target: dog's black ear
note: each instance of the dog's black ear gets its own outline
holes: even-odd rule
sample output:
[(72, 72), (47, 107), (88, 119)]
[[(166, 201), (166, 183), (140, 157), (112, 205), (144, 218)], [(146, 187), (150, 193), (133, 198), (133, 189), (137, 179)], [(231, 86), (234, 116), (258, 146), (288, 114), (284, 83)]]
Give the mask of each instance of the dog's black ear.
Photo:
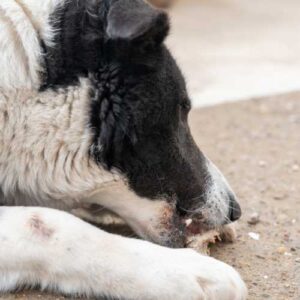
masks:
[(92, 86), (91, 92), (92, 106), (91, 126), (93, 129), (95, 134), (94, 138), (95, 138), (91, 152), (96, 158), (96, 160), (108, 169), (115, 167), (121, 169), (120, 163), (122, 160), (123, 153), (125, 148), (128, 149), (137, 142), (137, 137), (135, 132), (135, 128), (132, 115), (126, 102), (126, 95), (127, 95), (123, 81), (119, 73), (120, 70), (118, 65), (110, 64), (112, 65), (107, 65), (100, 69), (98, 73), (90, 74), (90, 78)]
[(163, 42), (169, 31), (169, 20), (167, 14), (164, 12), (151, 6), (143, 0), (115, 0), (117, 1), (112, 1), (107, 18), (107, 30), (106, 30), (108, 37), (112, 40), (129, 42), (138, 41), (149, 43), (157, 45)]

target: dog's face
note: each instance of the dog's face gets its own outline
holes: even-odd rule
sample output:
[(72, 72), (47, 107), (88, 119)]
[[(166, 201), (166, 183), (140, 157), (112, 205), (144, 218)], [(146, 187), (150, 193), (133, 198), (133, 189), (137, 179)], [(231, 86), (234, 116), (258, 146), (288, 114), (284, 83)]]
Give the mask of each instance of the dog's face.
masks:
[(100, 162), (110, 168), (118, 168), (125, 176), (131, 189), (139, 196), (155, 200), (163, 200), (176, 207), (176, 213), (184, 218), (194, 218), (202, 227), (213, 228), (240, 218), (240, 208), (231, 189), (223, 176), (214, 164), (206, 158), (196, 145), (191, 135), (188, 123), (188, 116), (191, 106), (183, 77), (170, 53), (162, 43), (168, 32), (168, 20), (165, 14), (149, 6), (142, 1), (130, 1), (120, 0), (110, 8), (107, 18), (107, 33), (108, 37), (105, 50), (107, 59), (103, 66), (92, 76), (96, 91), (94, 96), (93, 127), (97, 128), (92, 152)]
[(135, 142), (127, 144), (121, 157), (120, 166), (127, 176), (131, 188), (141, 196), (153, 199), (165, 199), (176, 204), (177, 210), (182, 216), (190, 217), (192, 216), (200, 221), (208, 228), (212, 228), (234, 220), (239, 217), (240, 212), (232, 191), (219, 171), (205, 156), (196, 145), (191, 134), (188, 122), (188, 115), (191, 107), (191, 103), (186, 90), (183, 77), (174, 60), (165, 48), (156, 54), (160, 56), (160, 63), (156, 65), (155, 69), (135, 79), (137, 83), (130, 93), (134, 98), (139, 100), (130, 107), (130, 113), (135, 135)]

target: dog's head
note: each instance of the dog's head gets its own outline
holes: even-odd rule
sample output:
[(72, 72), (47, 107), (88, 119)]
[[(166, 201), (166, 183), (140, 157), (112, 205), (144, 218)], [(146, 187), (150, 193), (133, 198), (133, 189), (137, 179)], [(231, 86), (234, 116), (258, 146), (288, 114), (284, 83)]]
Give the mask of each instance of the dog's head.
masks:
[(94, 141), (90, 151), (93, 156), (103, 167), (120, 170), (126, 179), (130, 187), (137, 195), (154, 200), (163, 200), (176, 209), (174, 213), (183, 218), (194, 218), (202, 227), (211, 228), (239, 219), (241, 213), (239, 205), (227, 181), (218, 169), (198, 148), (193, 139), (188, 124), (188, 116), (191, 106), (184, 79), (175, 61), (163, 43), (169, 31), (169, 21), (166, 13), (151, 6), (142, 0), (118, 0), (102, 1), (106, 13), (102, 13), (102, 27), (97, 29), (97, 10), (93, 11), (93, 5), (96, 6), (99, 1), (91, 0), (91, 7), (86, 9), (91, 20), (85, 22), (91, 25), (84, 36), (83, 51), (93, 45), (98, 51), (86, 51), (86, 58), (92, 85), (92, 112), (91, 125), (94, 130)]

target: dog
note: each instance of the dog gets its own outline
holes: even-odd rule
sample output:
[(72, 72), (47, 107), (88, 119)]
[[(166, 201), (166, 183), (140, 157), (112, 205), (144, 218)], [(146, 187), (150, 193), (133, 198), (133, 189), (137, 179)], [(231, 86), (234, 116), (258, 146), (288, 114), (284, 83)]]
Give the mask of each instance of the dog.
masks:
[[(9, 292), (24, 287), (38, 287), (63, 294), (128, 299), (245, 299), (247, 294), (245, 285), (239, 274), (229, 265), (184, 248), (188, 229), (185, 222), (189, 217), (201, 228), (215, 228), (236, 220), (241, 216), (241, 209), (227, 181), (218, 169), (197, 147), (191, 135), (188, 123), (188, 115), (191, 105), (182, 74), (164, 43), (169, 31), (169, 22), (167, 14), (141, 0), (0, 0), (0, 9), (0, 244), (0, 292)], [(106, 232), (83, 221), (66, 211), (79, 207), (86, 207), (91, 205), (102, 207), (119, 216), (144, 240), (123, 237)], [(124, 200), (125, 189), (131, 196)]]

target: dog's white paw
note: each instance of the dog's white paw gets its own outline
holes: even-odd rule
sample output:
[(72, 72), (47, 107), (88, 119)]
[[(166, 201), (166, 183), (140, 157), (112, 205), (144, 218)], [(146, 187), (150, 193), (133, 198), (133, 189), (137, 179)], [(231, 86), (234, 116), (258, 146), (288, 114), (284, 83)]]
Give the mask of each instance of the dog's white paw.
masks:
[(156, 287), (158, 292), (157, 299), (169, 299), (226, 300), (244, 300), (247, 296), (247, 289), (239, 274), (230, 266), (213, 258), (201, 255), (190, 249), (182, 249), (178, 250), (170, 250), (166, 257), (161, 257), (160, 267), (153, 276), (155, 276), (155, 281), (160, 285)]

